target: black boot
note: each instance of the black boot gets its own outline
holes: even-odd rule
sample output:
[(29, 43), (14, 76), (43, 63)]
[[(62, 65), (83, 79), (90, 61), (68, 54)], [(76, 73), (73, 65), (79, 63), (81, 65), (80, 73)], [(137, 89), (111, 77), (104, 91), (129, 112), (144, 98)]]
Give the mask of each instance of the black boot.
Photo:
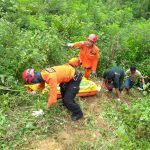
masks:
[(71, 116), (71, 119), (74, 121), (76, 121), (83, 117), (83, 113), (82, 112), (75, 114), (74, 112)]

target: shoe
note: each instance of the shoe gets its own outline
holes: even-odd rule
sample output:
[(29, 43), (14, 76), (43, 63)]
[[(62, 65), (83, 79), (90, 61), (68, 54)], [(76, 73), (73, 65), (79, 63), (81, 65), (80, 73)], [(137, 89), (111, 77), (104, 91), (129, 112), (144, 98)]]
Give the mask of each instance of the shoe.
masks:
[(71, 119), (74, 121), (76, 121), (83, 117), (83, 113), (79, 113), (77, 114), (73, 114), (71, 115)]
[(143, 91), (143, 88), (139, 87), (136, 88), (140, 91)]

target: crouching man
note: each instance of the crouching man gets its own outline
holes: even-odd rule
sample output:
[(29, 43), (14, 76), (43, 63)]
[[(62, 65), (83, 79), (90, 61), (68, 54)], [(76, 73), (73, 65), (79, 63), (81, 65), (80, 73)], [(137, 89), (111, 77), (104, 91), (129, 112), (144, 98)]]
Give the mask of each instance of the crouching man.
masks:
[(47, 68), (43, 70), (40, 72), (34, 70), (33, 68), (27, 69), (22, 73), (22, 78), (26, 84), (33, 84), (38, 83), (45, 84), (45, 82), (50, 85), (50, 90), (48, 100), (48, 108), (55, 103), (56, 103), (57, 99), (57, 85), (59, 82), (60, 89), (62, 96), (62, 101), (65, 107), (72, 112), (71, 118), (74, 122), (75, 121), (83, 117), (83, 115), (82, 111), (80, 107), (74, 100), (75, 97), (79, 90), (79, 86), (82, 79), (82, 75), (79, 71), (74, 69), (73, 67), (68, 64), (63, 64), (65, 65), (50, 67), (52, 68)]
[(124, 72), (124, 70), (122, 68), (115, 66), (113, 67), (112, 68), (105, 71), (103, 75), (103, 81), (102, 85), (105, 84), (106, 88), (110, 91), (114, 90), (113, 89), (114, 87), (116, 91), (116, 95), (120, 98), (123, 99), (121, 92), (123, 89)]
[(130, 93), (130, 89), (134, 86), (132, 85), (138, 85), (139, 84), (139, 80), (140, 78), (144, 87), (145, 85), (145, 83), (144, 78), (141, 73), (141, 72), (136, 69), (136, 66), (131, 66), (130, 69), (128, 69), (125, 73), (126, 77), (125, 82), (125, 88), (128, 95)]

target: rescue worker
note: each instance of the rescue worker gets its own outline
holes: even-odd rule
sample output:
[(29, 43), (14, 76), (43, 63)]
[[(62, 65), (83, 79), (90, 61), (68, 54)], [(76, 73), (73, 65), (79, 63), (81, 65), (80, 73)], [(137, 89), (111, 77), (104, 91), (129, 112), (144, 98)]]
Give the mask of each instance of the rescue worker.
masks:
[(80, 107), (74, 100), (75, 97), (79, 90), (79, 86), (82, 78), (82, 74), (77, 70), (70, 65), (68, 64), (63, 64), (65, 65), (50, 67), (52, 68), (47, 68), (43, 70), (40, 72), (35, 71), (33, 68), (27, 69), (22, 73), (22, 79), (28, 84), (32, 84), (38, 83), (45, 84), (45, 82), (50, 85), (50, 90), (48, 100), (48, 108), (52, 106), (57, 100), (57, 84), (59, 83), (62, 96), (62, 101), (64, 106), (66, 106), (66, 108), (72, 112), (71, 118), (74, 122), (75, 121), (83, 117), (83, 115), (82, 111)]
[(125, 71), (121, 68), (116, 66), (114, 67), (112, 67), (112, 68), (105, 71), (103, 75), (104, 80), (103, 81), (102, 85), (105, 84), (106, 88), (110, 91), (114, 90), (113, 89), (114, 87), (116, 91), (116, 95), (120, 98), (123, 99), (121, 93), (121, 92), (123, 88), (124, 72)]
[(138, 80), (141, 79), (142, 81), (143, 87), (145, 84), (144, 78), (141, 73), (141, 72), (136, 69), (136, 66), (131, 66), (130, 69), (128, 69), (125, 73), (126, 78), (125, 81), (125, 88), (127, 92), (128, 95), (131, 87), (132, 88), (133, 85), (138, 84)]
[(88, 79), (89, 78), (91, 73), (95, 75), (96, 75), (96, 70), (99, 57), (99, 49), (95, 44), (97, 40), (97, 38), (96, 34), (90, 34), (87, 39), (87, 41), (82, 41), (73, 43), (69, 43), (68, 42), (67, 47), (72, 48), (80, 48), (80, 51), (78, 55), (78, 58), (71, 58), (73, 59), (69, 60), (69, 64), (71, 64), (73, 66), (78, 66), (82, 65), (84, 68), (85, 72), (84, 76)]

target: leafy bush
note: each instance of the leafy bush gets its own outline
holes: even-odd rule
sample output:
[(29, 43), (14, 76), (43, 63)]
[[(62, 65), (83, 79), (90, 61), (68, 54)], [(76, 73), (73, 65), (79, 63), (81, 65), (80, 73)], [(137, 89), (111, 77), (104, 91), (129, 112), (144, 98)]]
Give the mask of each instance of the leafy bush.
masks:
[(150, 114), (150, 99), (149, 101), (150, 96), (148, 95), (142, 99), (140, 98), (131, 102), (133, 103), (130, 105), (125, 104), (127, 103), (123, 103), (116, 101), (114, 101), (114, 106), (112, 111), (112, 106), (107, 104), (108, 109), (106, 113), (104, 115), (111, 119), (116, 125), (116, 129), (114, 133), (117, 138), (117, 140), (114, 146), (117, 149), (123, 148), (124, 149), (147, 149), (150, 145), (150, 120), (149, 116)]

